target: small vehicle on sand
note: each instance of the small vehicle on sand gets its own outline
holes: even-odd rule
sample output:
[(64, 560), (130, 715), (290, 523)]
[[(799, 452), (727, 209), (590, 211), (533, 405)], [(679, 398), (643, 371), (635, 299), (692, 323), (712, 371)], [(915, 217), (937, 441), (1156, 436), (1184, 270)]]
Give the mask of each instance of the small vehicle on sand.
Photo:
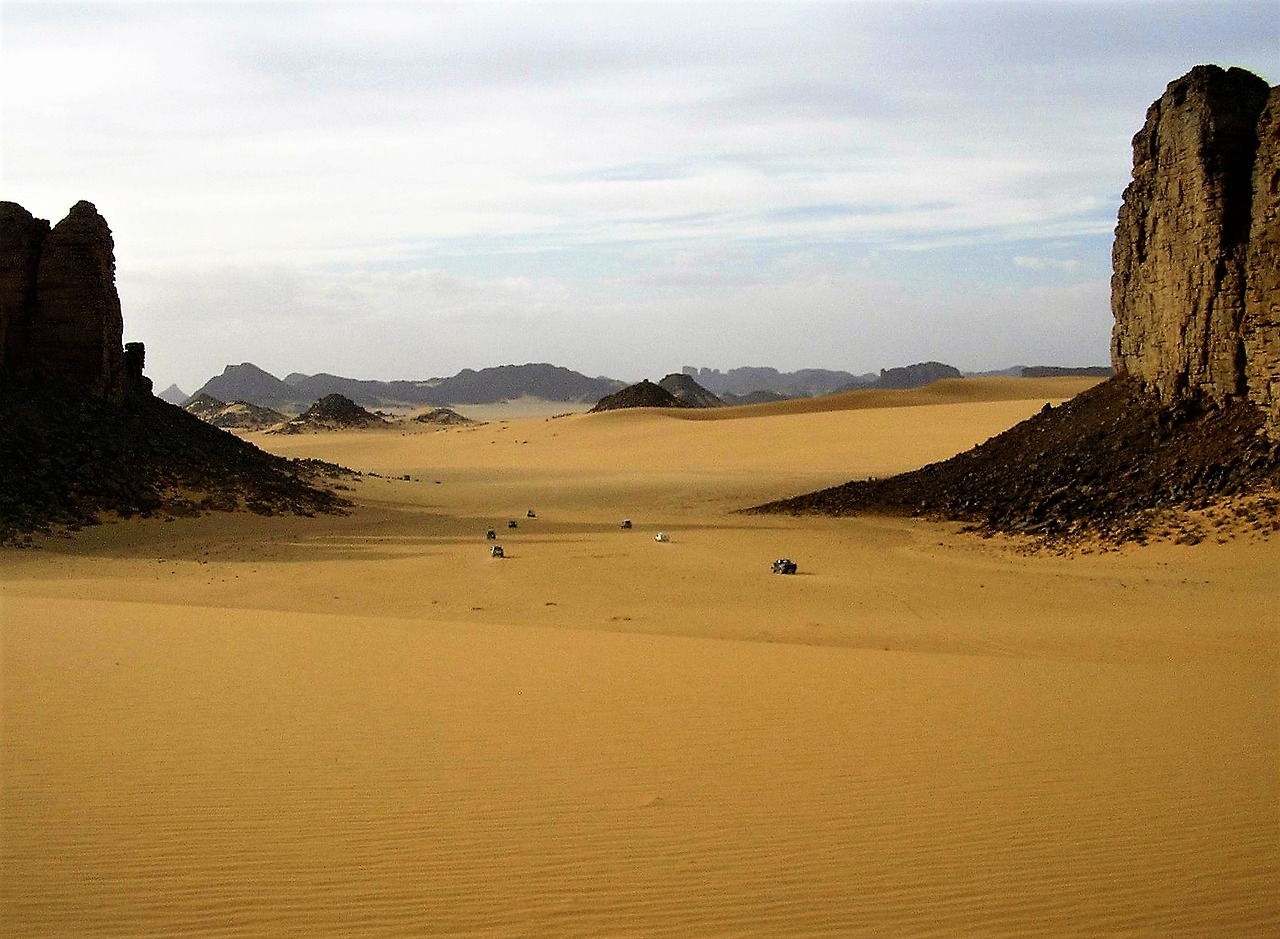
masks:
[(655, 541), (662, 543), (670, 542), (669, 534), (665, 532), (658, 532), (655, 536)]
[(502, 547), (498, 545), (491, 546), (490, 556), (494, 558), (505, 558), (504, 552)]
[(789, 558), (781, 558), (774, 561), (772, 567), (772, 573), (777, 574), (782, 574), (793, 575), (797, 573), (797, 564)]
[(621, 528), (625, 530), (629, 530), (633, 528), (631, 519), (624, 519), (621, 523)]
[(496, 540), (496, 531), (493, 529), (488, 529), (486, 533), (486, 540)]

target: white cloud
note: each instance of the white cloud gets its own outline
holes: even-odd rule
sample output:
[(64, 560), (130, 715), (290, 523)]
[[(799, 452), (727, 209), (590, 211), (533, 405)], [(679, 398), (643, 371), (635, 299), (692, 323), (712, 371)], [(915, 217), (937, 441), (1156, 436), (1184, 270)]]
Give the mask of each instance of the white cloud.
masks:
[[(948, 358), (944, 340), (978, 367), (1105, 351), (1105, 246), (1130, 166), (1129, 140), (1164, 84), (1200, 60), (1273, 66), (1280, 16), (1274, 3), (1219, 5), (1116, 3), (782, 4), (216, 3), (30, 4), (5, 0), (0, 38), (3, 196), (54, 220), (81, 197), (95, 202), (114, 228), (129, 333), (149, 341), (152, 364), (192, 380), (243, 357), (275, 369), (414, 376), (500, 361), (544, 358), (622, 377), (628, 362), (738, 364), (872, 368), (923, 357)], [(823, 272), (788, 270), (786, 258), (823, 257)]]

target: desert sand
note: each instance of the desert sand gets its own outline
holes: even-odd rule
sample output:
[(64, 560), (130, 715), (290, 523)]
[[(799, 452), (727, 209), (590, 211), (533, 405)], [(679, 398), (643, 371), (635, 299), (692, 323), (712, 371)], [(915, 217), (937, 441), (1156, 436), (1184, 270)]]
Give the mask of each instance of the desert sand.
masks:
[[(0, 667), (3, 680), (0, 920), (2, 936), (695, 936), (1274, 936), (1280, 933), (1280, 543), (1243, 536), (1060, 556), (917, 519), (755, 517), (733, 510), (854, 477), (903, 471), (968, 447), (1090, 384), (1087, 380), (968, 380), (929, 390), (700, 413), (648, 411), (525, 417), (465, 428), (250, 437), (273, 452), (333, 460), (370, 474), (353, 483), (351, 515), (308, 519), (237, 515), (117, 522), (0, 555)], [(800, 565), (796, 577), (770, 575), (770, 562), (785, 554)], [(495, 528), (508, 557), (491, 559), (485, 529)]]

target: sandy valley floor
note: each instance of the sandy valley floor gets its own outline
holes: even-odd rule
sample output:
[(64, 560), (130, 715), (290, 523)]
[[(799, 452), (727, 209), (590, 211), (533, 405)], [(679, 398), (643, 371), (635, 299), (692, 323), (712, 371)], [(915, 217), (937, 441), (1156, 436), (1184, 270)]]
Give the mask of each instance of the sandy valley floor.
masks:
[[(915, 392), (697, 414), (648, 411), (513, 419), (472, 428), (252, 438), (277, 453), (326, 457), (370, 474), (354, 485), (351, 515), (312, 519), (231, 516), (111, 524), (0, 556), (0, 936), (152, 936), (780, 937), (787, 936), (1280, 936), (1280, 542), (1240, 538), (1059, 557), (913, 520), (760, 518), (733, 509), (868, 474), (885, 475), (963, 450), (1087, 384), (1079, 381), (969, 380)], [(797, 577), (771, 576), (770, 561), (786, 554), (800, 564)], [(484, 531), (492, 526), (509, 557), (490, 559)]]

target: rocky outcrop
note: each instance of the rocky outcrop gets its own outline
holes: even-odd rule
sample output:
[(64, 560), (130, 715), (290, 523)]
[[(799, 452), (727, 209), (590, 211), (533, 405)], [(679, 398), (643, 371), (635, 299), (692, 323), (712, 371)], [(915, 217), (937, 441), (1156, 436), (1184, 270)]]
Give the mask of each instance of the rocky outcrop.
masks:
[(949, 378), (963, 378), (962, 373), (953, 366), (938, 362), (931, 361), (907, 366), (881, 370), (879, 377), (868, 385), (854, 386), (884, 389), (910, 389), (924, 386), (936, 381)]
[[(97, 396), (118, 400), (133, 386), (122, 342), (123, 324), (115, 280), (114, 242), (108, 225), (92, 204), (82, 200), (53, 228), (14, 203), (0, 203), (0, 334), (3, 338), (3, 374), (27, 373), (56, 379)], [(139, 345), (133, 354), (138, 379), (141, 375), (142, 349)]]
[(1252, 215), (1245, 271), (1246, 286), (1244, 328), (1245, 360), (1245, 379), (1250, 398), (1265, 411), (1270, 436), (1280, 442), (1280, 87), (1272, 88), (1258, 126), (1258, 148), (1254, 162)]
[(362, 429), (386, 426), (388, 422), (380, 415), (371, 413), (341, 394), (331, 394), (323, 397), (302, 414), (282, 424), (270, 432), (280, 434), (293, 434), (331, 430)]
[(690, 406), (704, 408), (725, 406), (725, 402), (695, 381), (690, 375), (683, 373), (673, 373), (664, 377), (658, 384), (676, 397)]
[(682, 400), (660, 385), (645, 379), (606, 396), (599, 400), (589, 413), (598, 413), (613, 410), (633, 408), (689, 408), (694, 406)]
[[(1113, 249), (1112, 306), (1115, 321), (1112, 339), (1113, 366), (1169, 402), (1200, 396), (1219, 403), (1254, 392), (1259, 397), (1269, 397), (1269, 389), (1250, 387), (1274, 371), (1274, 358), (1267, 365), (1268, 332), (1274, 341), (1275, 242), (1265, 245), (1268, 229), (1274, 239), (1276, 147), (1259, 148), (1259, 122), (1271, 91), (1265, 81), (1246, 71), (1205, 65), (1172, 82), (1148, 111), (1145, 124), (1133, 140), (1133, 180), (1125, 191)], [(1254, 315), (1246, 318), (1246, 296), (1257, 294)], [(1265, 221), (1268, 197), (1272, 221)], [(1274, 137), (1274, 107), (1269, 132)]]
[(47, 221), (34, 218), (23, 206), (10, 202), (0, 202), (0, 374), (24, 370), (27, 366), (29, 333), (32, 321), (36, 318), (38, 308), (36, 287), (39, 262), (43, 244), (51, 228)]

